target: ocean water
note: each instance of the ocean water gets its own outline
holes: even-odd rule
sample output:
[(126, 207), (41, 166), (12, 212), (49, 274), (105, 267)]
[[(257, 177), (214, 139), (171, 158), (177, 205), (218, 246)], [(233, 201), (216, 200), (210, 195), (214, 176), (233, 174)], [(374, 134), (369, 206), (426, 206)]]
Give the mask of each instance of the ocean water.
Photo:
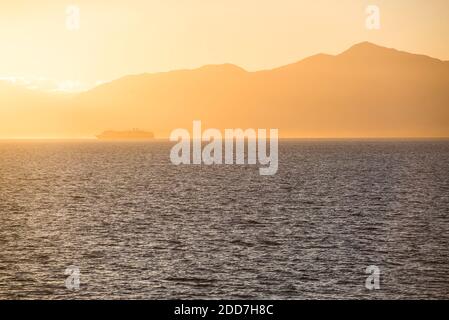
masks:
[[(169, 159), (170, 143), (157, 141), (146, 143), (78, 142), (0, 142), (0, 299), (167, 299), (171, 298), (326, 299), (363, 298), (370, 299), (449, 298), (449, 141), (280, 141), (279, 170), (275, 176), (259, 176), (258, 166), (173, 166)], [(380, 267), (380, 290), (367, 290), (365, 269), (371, 265)], [(65, 271), (71, 265), (80, 270), (80, 290), (68, 290)]]

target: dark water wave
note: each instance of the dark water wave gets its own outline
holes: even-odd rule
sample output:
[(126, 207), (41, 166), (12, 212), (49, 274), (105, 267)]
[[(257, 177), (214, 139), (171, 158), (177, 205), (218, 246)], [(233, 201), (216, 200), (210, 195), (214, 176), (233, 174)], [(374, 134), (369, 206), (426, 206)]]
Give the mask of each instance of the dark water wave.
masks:
[[(168, 160), (170, 144), (161, 142), (143, 143), (0, 143), (0, 298), (305, 298), (449, 298), (449, 141), (282, 141), (280, 147), (280, 168), (276, 176), (260, 176), (257, 166), (174, 166)], [(365, 288), (365, 267), (376, 264), (381, 270), (381, 290), (371, 292)], [(75, 292), (66, 289), (64, 270), (71, 265), (78, 266), (81, 273), (81, 289)]]

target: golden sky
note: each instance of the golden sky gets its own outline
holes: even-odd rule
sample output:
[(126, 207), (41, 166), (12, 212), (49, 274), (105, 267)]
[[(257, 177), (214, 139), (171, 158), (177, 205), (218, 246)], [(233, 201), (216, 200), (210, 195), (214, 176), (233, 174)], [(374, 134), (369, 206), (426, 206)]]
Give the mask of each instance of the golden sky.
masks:
[[(228, 0), (72, 0), (14, 0), (0, 2), (0, 77), (30, 77), (48, 79), (61, 83), (65, 81), (79, 82), (91, 86), (100, 81), (107, 81), (129, 74), (197, 67), (206, 64), (230, 62), (251, 70), (256, 70), (280, 66), (320, 52), (336, 54), (361, 41), (370, 41), (385, 46), (428, 55), (449, 61), (449, 18), (449, 1), (443, 0)], [(365, 27), (366, 7), (371, 4), (379, 5), (381, 16), (381, 30), (369, 30)], [(66, 28), (66, 7), (73, 4), (80, 8), (80, 30), (71, 31)]]

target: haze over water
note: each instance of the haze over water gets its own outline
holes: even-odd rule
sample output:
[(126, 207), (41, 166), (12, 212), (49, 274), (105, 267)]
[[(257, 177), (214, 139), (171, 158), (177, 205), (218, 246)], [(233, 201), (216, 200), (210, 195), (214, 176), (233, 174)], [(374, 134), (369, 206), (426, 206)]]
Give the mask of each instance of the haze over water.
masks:
[[(0, 298), (56, 298), (152, 298), (157, 299), (180, 298), (394, 298), (447, 298), (449, 294), (449, 140), (401, 141), (284, 141), (280, 141), (279, 170), (275, 176), (259, 176), (258, 166), (173, 166), (168, 158), (171, 144), (164, 142), (136, 143), (64, 142), (0, 142)], [(370, 291), (365, 288), (365, 268), (375, 264), (381, 269), (381, 290)], [(81, 287), (77, 292), (66, 290), (64, 270), (71, 265), (80, 267)]]

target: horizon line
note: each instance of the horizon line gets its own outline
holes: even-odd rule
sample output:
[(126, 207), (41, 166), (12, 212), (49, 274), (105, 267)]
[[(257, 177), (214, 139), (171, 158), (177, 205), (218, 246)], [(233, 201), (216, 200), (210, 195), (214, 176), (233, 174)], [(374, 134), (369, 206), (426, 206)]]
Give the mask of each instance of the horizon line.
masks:
[[(279, 137), (278, 140), (449, 140), (449, 136), (376, 136), (358, 136), (350, 137), (352, 136), (338, 137), (302, 137)], [(113, 140), (103, 140), (92, 137), (16, 137), (4, 138), (0, 137), (0, 142), (7, 142), (9, 141), (14, 142), (37, 141), (76, 141), (109, 142), (117, 142), (132, 143), (138, 142), (145, 143), (155, 141), (166, 141), (171, 142), (168, 137), (157, 137), (145, 140), (119, 140), (121, 139)], [(216, 139), (219, 140), (227, 140), (225, 139)], [(196, 140), (191, 138), (188, 140)]]

